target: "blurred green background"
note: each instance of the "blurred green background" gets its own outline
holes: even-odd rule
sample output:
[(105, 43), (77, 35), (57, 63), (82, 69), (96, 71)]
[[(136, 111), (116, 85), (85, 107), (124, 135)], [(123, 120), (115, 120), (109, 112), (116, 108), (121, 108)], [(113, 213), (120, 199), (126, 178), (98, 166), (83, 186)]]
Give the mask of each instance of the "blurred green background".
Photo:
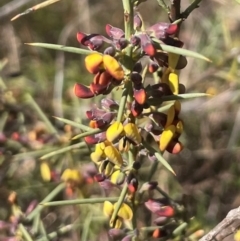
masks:
[[(193, 99), (183, 103), (181, 117), (184, 121), (185, 131), (181, 139), (185, 147), (181, 154), (176, 156), (166, 155), (177, 174), (174, 178), (164, 169), (160, 169), (155, 176), (162, 188), (172, 196), (177, 198), (184, 194), (193, 196), (191, 204), (198, 219), (208, 227), (217, 223), (226, 215), (229, 210), (240, 205), (240, 152), (239, 148), (240, 140), (240, 84), (239, 80), (240, 74), (239, 64), (240, 60), (240, 5), (236, 1), (218, 0), (202, 1), (200, 8), (196, 9), (182, 25), (180, 38), (184, 43), (184, 48), (201, 53), (212, 60), (212, 64), (188, 57), (188, 66), (181, 71), (180, 81), (186, 86), (188, 92), (206, 92), (214, 95), (214, 97)], [(8, 93), (0, 93), (1, 107), (0, 112), (2, 120), (6, 111), (11, 114), (2, 132), (10, 139), (15, 131), (29, 132), (35, 129), (40, 117), (26, 105), (24, 97), (25, 93), (30, 93), (46, 115), (59, 130), (65, 132), (62, 124), (55, 121), (51, 116), (58, 116), (78, 121), (92, 104), (89, 100), (80, 101), (71, 93), (75, 82), (89, 83), (92, 78), (83, 67), (83, 56), (23, 45), (24, 43), (41, 42), (79, 47), (76, 37), (77, 31), (105, 34), (105, 27), (107, 23), (122, 29), (123, 25), (122, 2), (118, 1), (74, 0), (70, 1), (64, 0), (10, 22), (13, 16), (40, 2), (41, 1), (14, 1), (0, 0), (0, 59), (2, 64), (7, 58), (7, 63), (1, 72), (1, 77), (7, 87)], [(1, 176), (7, 174), (0, 183), (0, 190), (2, 197), (10, 190), (17, 190), (23, 204), (35, 197), (42, 198), (48, 191), (48, 186), (34, 178), (40, 172), (35, 167), (38, 162), (34, 159), (24, 158), (19, 161), (12, 162), (10, 157), (7, 165), (0, 165)], [(166, 14), (158, 5), (156, 1), (150, 0), (142, 4), (139, 9), (142, 14), (146, 27), (158, 21), (168, 21)], [(0, 198), (0, 216), (6, 218), (8, 213), (5, 209), (6, 202)], [(182, 10), (187, 7), (191, 1), (182, 0)], [(8, 155), (16, 154), (20, 150), (25, 152), (28, 148), (11, 151)], [(17, 113), (20, 109), (24, 114), (24, 122)], [(44, 145), (39, 148), (33, 145), (30, 150), (43, 149)], [(6, 160), (6, 155), (2, 149), (2, 159)], [(40, 194), (36, 185), (41, 188)], [(87, 160), (87, 156), (82, 157)]]

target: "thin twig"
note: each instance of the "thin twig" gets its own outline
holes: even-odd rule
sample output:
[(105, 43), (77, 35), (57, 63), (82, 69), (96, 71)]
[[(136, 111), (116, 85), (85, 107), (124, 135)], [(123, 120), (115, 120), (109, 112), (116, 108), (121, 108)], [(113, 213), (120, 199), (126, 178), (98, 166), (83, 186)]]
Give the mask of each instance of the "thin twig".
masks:
[(185, 11), (181, 13), (181, 18), (186, 19), (187, 19), (187, 18), (193, 10), (199, 7), (199, 3), (203, 0), (196, 0), (191, 4), (189, 6)]

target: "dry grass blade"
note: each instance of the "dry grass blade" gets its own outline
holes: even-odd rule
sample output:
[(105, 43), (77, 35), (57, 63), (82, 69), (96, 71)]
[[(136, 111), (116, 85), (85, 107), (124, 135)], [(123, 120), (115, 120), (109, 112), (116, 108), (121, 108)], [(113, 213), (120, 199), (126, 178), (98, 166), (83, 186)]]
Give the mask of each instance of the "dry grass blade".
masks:
[(24, 15), (26, 15), (32, 12), (45, 7), (52, 4), (57, 2), (61, 0), (49, 0), (45, 1), (30, 8), (29, 8), (23, 12), (15, 16), (10, 20), (13, 21), (20, 17)]

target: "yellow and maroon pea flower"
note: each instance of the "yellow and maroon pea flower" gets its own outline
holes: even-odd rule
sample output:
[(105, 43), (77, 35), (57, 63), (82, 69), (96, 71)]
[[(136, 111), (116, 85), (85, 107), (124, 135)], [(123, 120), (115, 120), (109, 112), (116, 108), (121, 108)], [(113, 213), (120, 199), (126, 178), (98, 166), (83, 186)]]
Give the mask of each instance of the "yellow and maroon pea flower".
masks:
[(144, 203), (147, 208), (153, 213), (157, 214), (158, 216), (165, 217), (173, 217), (175, 215), (175, 211), (173, 207), (168, 205), (165, 205), (156, 200), (150, 199), (148, 201)]
[(116, 40), (121, 38), (125, 36), (125, 34), (123, 30), (119, 28), (113, 26), (109, 24), (107, 24), (105, 28), (106, 32), (110, 38), (114, 39)]
[(62, 173), (61, 180), (64, 181), (66, 183), (66, 187), (65, 191), (68, 196), (71, 197), (73, 196), (74, 192), (75, 191), (77, 186), (83, 182), (83, 177), (78, 170), (74, 169), (67, 169)]
[(131, 112), (134, 117), (136, 117), (140, 116), (143, 110), (143, 105), (141, 105), (135, 100), (134, 100), (131, 105)]
[(83, 177), (78, 170), (74, 169), (68, 169), (70, 168), (66, 169), (62, 174), (61, 179), (62, 180), (65, 182), (69, 182), (69, 181), (73, 182), (77, 184), (81, 183), (83, 181)]
[(149, 58), (148, 71), (151, 73), (153, 73), (157, 71), (159, 67), (159, 64), (156, 62), (150, 59)]
[(95, 149), (95, 151), (91, 153), (91, 155), (90, 156), (92, 161), (97, 164), (100, 164), (102, 160), (104, 160), (106, 157), (104, 153), (104, 149), (109, 145), (111, 145), (111, 143), (106, 140), (105, 141), (100, 143), (96, 144)]
[(111, 40), (110, 40), (103, 36), (99, 34), (87, 34), (82, 32), (78, 32), (77, 34), (77, 38), (78, 42), (84, 46), (87, 46), (90, 50), (97, 51), (95, 50), (100, 50), (104, 44), (104, 42), (111, 44)]
[(141, 42), (141, 47), (142, 49), (145, 53), (146, 54), (151, 57), (155, 56), (155, 55), (157, 51), (152, 40), (149, 35), (145, 33), (140, 33), (142, 34), (136, 35), (140, 38)]
[(90, 110), (86, 112), (87, 117), (90, 121), (89, 125), (93, 128), (98, 128), (103, 129), (110, 124), (116, 115), (116, 113), (112, 112), (108, 112), (105, 110), (94, 107)]
[(165, 126), (163, 131), (160, 137), (159, 146), (160, 150), (163, 151), (167, 150), (168, 151), (173, 154), (177, 154), (178, 153), (183, 149), (183, 145), (178, 140), (183, 131), (183, 123), (178, 117), (179, 114), (181, 109), (181, 105), (179, 101), (175, 101), (174, 105), (170, 107), (167, 113), (167, 118)]
[(142, 20), (138, 14), (135, 14), (134, 17), (134, 29), (138, 31), (140, 31), (142, 26)]
[(172, 35), (176, 33), (177, 33), (178, 29), (178, 25), (176, 24), (172, 24), (163, 22), (159, 22), (149, 27), (147, 30), (148, 31), (152, 32), (154, 36), (160, 40), (165, 40), (167, 36)]
[(90, 86), (86, 86), (79, 83), (76, 83), (74, 87), (74, 92), (77, 97), (82, 98), (90, 98), (96, 95), (103, 94), (107, 94), (110, 90), (111, 92), (111, 84), (116, 85), (120, 85), (124, 77), (124, 73), (123, 69), (117, 60), (113, 57), (109, 55), (103, 55), (99, 53), (95, 53), (88, 55), (85, 59), (85, 65), (87, 70), (91, 73), (96, 75), (94, 78), (93, 83), (90, 84)]
[(116, 228), (119, 229), (121, 228), (122, 224), (125, 220), (132, 220), (133, 214), (132, 210), (127, 204), (123, 203), (120, 208), (117, 215), (116, 220), (111, 221), (111, 217), (115, 208), (116, 208), (116, 203), (114, 204), (108, 201), (105, 201), (103, 205), (103, 212), (105, 215), (106, 216), (110, 218), (110, 227)]
[(168, 84), (164, 83), (158, 83), (160, 84), (155, 84), (150, 87), (147, 92), (149, 96), (152, 96), (154, 98), (158, 98), (158, 99), (163, 96), (172, 95), (172, 92)]
[(117, 170), (113, 172), (110, 179), (112, 183), (117, 184), (115, 185), (120, 185), (124, 183), (126, 176), (126, 174), (120, 170)]
[(114, 171), (115, 164), (111, 162), (108, 160), (103, 160), (100, 164), (98, 170), (100, 171), (98, 172), (105, 175), (103, 176), (106, 176), (108, 178), (111, 176)]

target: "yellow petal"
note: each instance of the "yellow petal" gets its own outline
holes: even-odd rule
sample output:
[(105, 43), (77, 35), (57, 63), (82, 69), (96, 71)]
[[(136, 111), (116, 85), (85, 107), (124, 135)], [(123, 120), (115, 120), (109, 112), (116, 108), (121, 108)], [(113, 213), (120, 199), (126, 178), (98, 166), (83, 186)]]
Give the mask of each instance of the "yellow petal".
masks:
[(113, 204), (111, 202), (107, 201), (105, 201), (103, 205), (103, 212), (105, 216), (110, 217), (111, 217), (111, 216), (113, 212)]
[(88, 55), (85, 59), (85, 64), (86, 68), (90, 73), (95, 74), (102, 68), (103, 56), (101, 54), (97, 53), (95, 53)]
[(61, 178), (63, 181), (67, 181), (71, 180), (76, 182), (80, 182), (82, 181), (82, 177), (78, 170), (72, 169), (66, 169), (63, 173), (61, 177)]
[(133, 123), (129, 123), (124, 126), (124, 130), (126, 137), (127, 137), (131, 140), (137, 144), (140, 144), (142, 140), (141, 136), (136, 125)]
[(169, 86), (173, 94), (176, 95), (179, 93), (179, 79), (178, 74), (174, 73), (170, 73), (169, 76)]
[(179, 60), (180, 55), (173, 53), (168, 53), (168, 64), (172, 71), (176, 69), (177, 64)]
[(123, 183), (125, 179), (126, 175), (122, 172), (120, 170), (116, 170), (116, 172), (115, 170), (111, 176), (110, 181), (115, 184), (119, 184), (119, 185)]
[(123, 160), (121, 155), (117, 149), (113, 146), (107, 146), (104, 150), (104, 154), (105, 154), (109, 161), (118, 166), (122, 166)]
[(109, 55), (104, 55), (103, 57), (103, 61), (104, 67), (109, 74), (117, 80), (121, 81), (124, 77), (124, 73), (123, 69), (119, 63), (116, 59)]
[[(120, 208), (118, 214), (118, 216), (125, 220), (131, 220), (133, 216), (133, 214), (132, 210), (127, 204), (123, 203)], [(116, 204), (118, 203), (115, 203), (114, 206), (114, 208), (116, 208)]]
[(104, 172), (103, 172), (106, 177), (112, 176), (110, 175), (113, 173), (114, 169), (114, 164), (112, 162), (108, 162), (106, 166), (105, 167)]
[(171, 106), (168, 111), (167, 114), (167, 120), (165, 126), (166, 127), (172, 124), (173, 121), (175, 117), (175, 110), (174, 106)]
[(169, 125), (171, 126), (166, 127), (162, 133), (160, 137), (160, 141), (159, 145), (160, 151), (165, 151), (165, 150), (171, 141), (176, 131), (176, 127), (173, 125)]
[(40, 169), (41, 175), (44, 181), (49, 182), (51, 179), (51, 172), (49, 166), (46, 162), (42, 162), (40, 166)]
[(99, 154), (101, 153), (94, 151), (96, 152), (92, 152), (90, 156), (92, 161), (97, 164), (99, 164), (99, 163), (102, 159), (102, 154)]
[[(116, 229), (120, 229), (122, 225), (122, 219), (121, 218), (117, 218), (115, 222), (114, 228)], [(110, 227), (113, 227), (113, 224), (111, 220), (110, 221)]]
[(107, 129), (106, 133), (106, 137), (109, 142), (113, 142), (115, 140), (122, 134), (123, 130), (123, 126), (121, 122), (115, 121), (117, 122), (115, 122)]

